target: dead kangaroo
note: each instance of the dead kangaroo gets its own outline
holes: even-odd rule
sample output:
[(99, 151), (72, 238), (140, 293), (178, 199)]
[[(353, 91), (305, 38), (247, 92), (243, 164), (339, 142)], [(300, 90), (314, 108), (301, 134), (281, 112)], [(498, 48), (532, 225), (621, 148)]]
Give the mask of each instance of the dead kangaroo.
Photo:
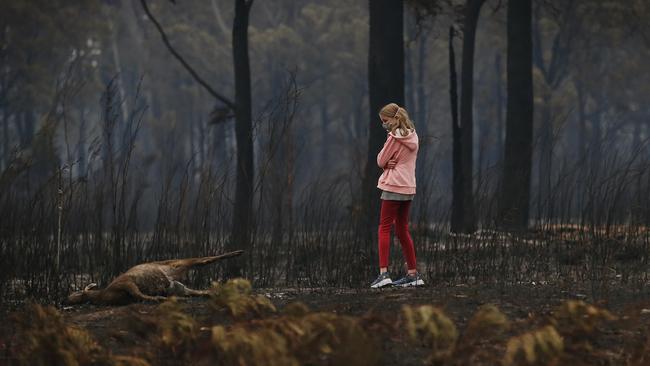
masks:
[(91, 283), (82, 290), (71, 294), (63, 304), (70, 305), (88, 302), (98, 305), (122, 305), (138, 301), (164, 301), (167, 296), (208, 296), (208, 292), (204, 290), (194, 290), (186, 287), (178, 281), (184, 278), (190, 269), (206, 265), (222, 259), (238, 256), (242, 254), (243, 250), (239, 250), (215, 256), (168, 260), (145, 263), (137, 265), (117, 277), (105, 289), (94, 289), (98, 284)]

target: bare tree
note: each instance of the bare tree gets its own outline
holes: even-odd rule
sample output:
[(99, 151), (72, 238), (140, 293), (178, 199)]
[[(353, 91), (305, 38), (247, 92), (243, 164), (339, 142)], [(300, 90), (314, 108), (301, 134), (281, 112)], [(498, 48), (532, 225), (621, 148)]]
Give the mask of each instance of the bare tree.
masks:
[(379, 191), (376, 187), (381, 170), (376, 166), (376, 156), (385, 140), (385, 133), (382, 129), (377, 114), (379, 110), (383, 105), (394, 102), (400, 105), (404, 105), (404, 47), (403, 24), (403, 5), (401, 1), (385, 0), (369, 0), (370, 25), (369, 40), (368, 69), (370, 120), (369, 119), (368, 155), (363, 180), (363, 192), (364, 202), (363, 207), (368, 210), (368, 214), (364, 216), (367, 221), (365, 226), (366, 232), (371, 233), (379, 218)]
[[(559, 14), (552, 13), (548, 18), (556, 22), (559, 29), (553, 38), (548, 61), (544, 56), (545, 52), (541, 28), (542, 16), (544, 8), (541, 3), (536, 4), (533, 16), (533, 65), (540, 71), (547, 88), (542, 88), (541, 99), (540, 141), (539, 172), (538, 176), (539, 204), (540, 216), (544, 207), (543, 200), (551, 194), (551, 185), (552, 175), (554, 134), (552, 120), (551, 98), (569, 74), (569, 62), (571, 49), (579, 32), (578, 25), (579, 21), (576, 15), (576, 0), (568, 0), (561, 3), (562, 8), (557, 10)], [(553, 215), (550, 206), (551, 202), (547, 202), (549, 215)]]
[[(171, 44), (161, 25), (152, 14), (147, 5), (146, 0), (141, 0), (142, 7), (158, 31), (165, 45), (172, 54), (202, 87), (220, 102), (224, 107), (216, 108), (213, 114), (213, 121), (218, 122), (226, 120), (234, 111), (237, 148), (236, 183), (236, 188), (231, 235), (228, 247), (246, 247), (250, 245), (252, 219), (253, 185), (254, 174), (253, 167), (252, 118), (252, 104), (249, 57), (248, 52), (248, 32), (249, 16), (254, 0), (235, 0), (235, 13), (232, 36), (233, 58), (235, 74), (235, 98), (234, 102), (223, 96), (204, 80)], [(227, 271), (229, 275), (237, 275), (241, 266), (241, 261), (234, 261), (229, 263)], [(217, 10), (213, 5), (213, 11)]]
[[(235, 77), (235, 107), (237, 154), (235, 203), (233, 217), (231, 236), (229, 247), (233, 248), (237, 246), (248, 248), (250, 244), (252, 215), (253, 191), (253, 153), (252, 130), (252, 111), (250, 71), (248, 48), (248, 31), (249, 15), (253, 0), (235, 0), (235, 13), (232, 36)], [(237, 275), (239, 271), (239, 261), (231, 261), (228, 266), (227, 272), (231, 275)]]
[(457, 81), (455, 55), (453, 44), (455, 31), (452, 25), (449, 31), (449, 59), (450, 81), (450, 96), (452, 131), (452, 163), (453, 167), (452, 196), (451, 232), (460, 232), (462, 224), (463, 202), (463, 197), (461, 193), (462, 183), (462, 176), (463, 172), (460, 165), (461, 159), (461, 128), (458, 121), (458, 106)]
[(467, 0), (465, 6), (464, 15), (462, 64), (461, 69), (461, 97), (460, 101), (461, 145), (461, 155), (460, 153), (462, 172), (462, 187), (461, 191), (462, 197), (462, 230), (465, 232), (473, 232), (476, 228), (474, 209), (473, 186), (473, 93), (475, 37), (480, 11), (485, 0)]
[(508, 43), (507, 56), (507, 91), (508, 95), (506, 123), (506, 133), (504, 166), (499, 206), (498, 222), (505, 228), (514, 229), (527, 229), (529, 213), (533, 125), (533, 91), (532, 68), (532, 9), (531, 0), (512, 0), (508, 2), (507, 21), (507, 39)]

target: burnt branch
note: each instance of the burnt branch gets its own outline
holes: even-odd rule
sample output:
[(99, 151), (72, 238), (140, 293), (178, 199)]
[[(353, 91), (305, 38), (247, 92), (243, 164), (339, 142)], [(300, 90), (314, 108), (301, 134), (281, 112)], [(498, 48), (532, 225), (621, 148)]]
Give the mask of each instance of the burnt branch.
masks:
[(199, 84), (205, 88), (211, 95), (225, 104), (229, 108), (233, 110), (235, 109), (235, 103), (220, 94), (215, 90), (202, 78), (198, 74), (171, 44), (161, 25), (151, 12), (145, 0), (140, 0), (141, 4), (146, 14), (152, 22), (161, 36), (163, 42), (170, 52), (183, 66)]

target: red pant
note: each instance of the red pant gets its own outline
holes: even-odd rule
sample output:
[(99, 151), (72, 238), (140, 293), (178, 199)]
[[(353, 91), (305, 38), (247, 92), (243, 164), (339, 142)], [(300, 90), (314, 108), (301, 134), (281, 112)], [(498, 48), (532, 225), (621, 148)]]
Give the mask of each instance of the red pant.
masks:
[(390, 245), (390, 232), (392, 224), (395, 223), (395, 232), (401, 244), (404, 256), (407, 262), (408, 269), (416, 269), (416, 260), (414, 247), (412, 239), (408, 230), (409, 212), (411, 201), (403, 201), (381, 200), (381, 205), (380, 220), (378, 232), (379, 242), (379, 261), (380, 268), (388, 267), (388, 261)]

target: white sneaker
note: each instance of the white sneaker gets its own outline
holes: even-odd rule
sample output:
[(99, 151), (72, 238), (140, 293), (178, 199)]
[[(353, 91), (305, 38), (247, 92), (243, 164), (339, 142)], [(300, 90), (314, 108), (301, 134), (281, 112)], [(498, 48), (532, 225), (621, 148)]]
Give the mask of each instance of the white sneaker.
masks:
[(385, 273), (380, 273), (376, 280), (373, 281), (370, 287), (373, 288), (380, 288), (386, 286), (392, 285), (393, 283), (388, 272), (383, 272)]
[(418, 273), (414, 274), (408, 274), (406, 275), (402, 278), (392, 283), (393, 285), (402, 287), (417, 286), (423, 286), (424, 282), (420, 277)]

